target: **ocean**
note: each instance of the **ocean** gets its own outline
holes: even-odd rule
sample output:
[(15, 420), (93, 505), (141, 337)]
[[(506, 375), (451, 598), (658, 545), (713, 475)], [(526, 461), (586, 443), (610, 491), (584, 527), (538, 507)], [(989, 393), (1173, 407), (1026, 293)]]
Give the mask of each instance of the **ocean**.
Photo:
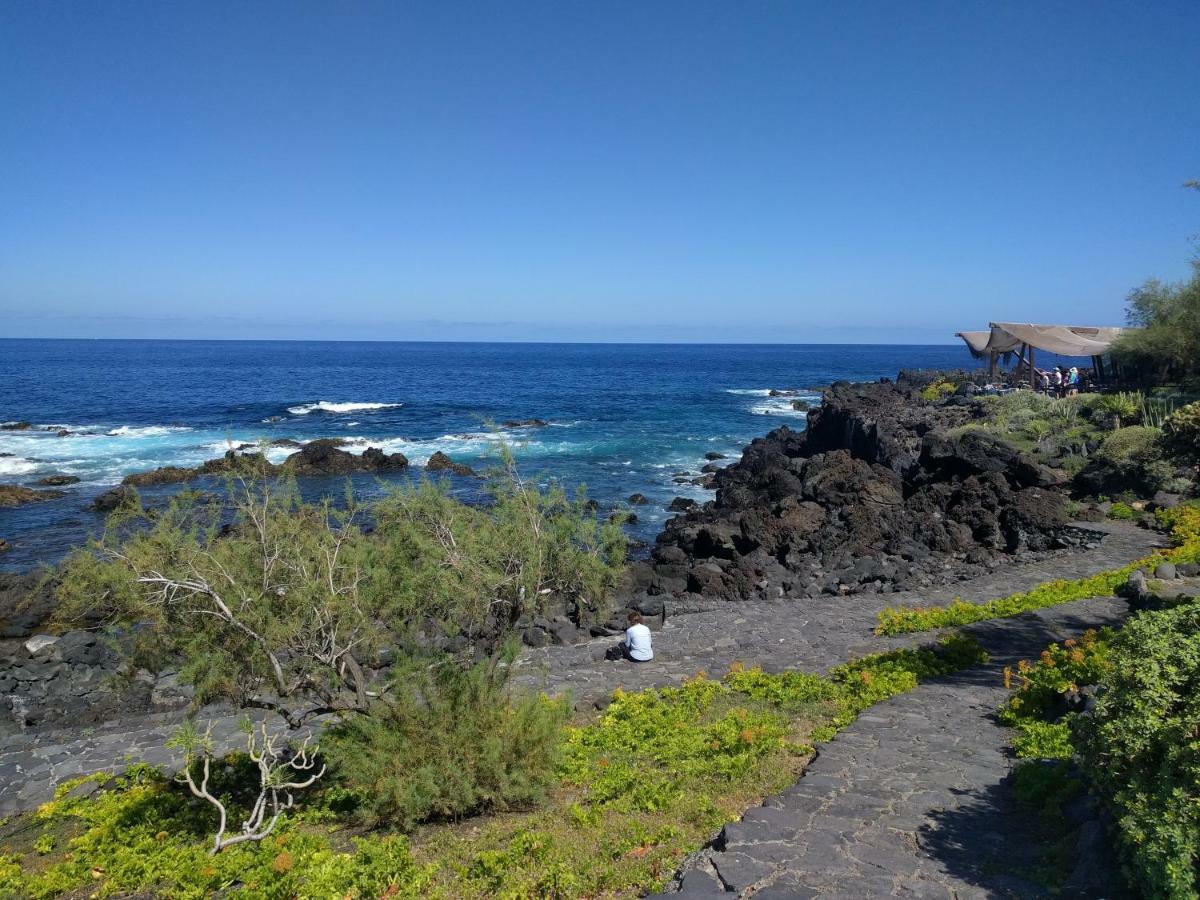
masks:
[[(688, 345), (460, 343), (0, 340), (0, 422), (30, 421), (32, 429), (0, 432), (0, 482), (30, 485), (50, 474), (69, 474), (81, 479), (61, 499), (0, 510), (0, 535), (11, 547), (0, 555), (0, 568), (19, 570), (54, 561), (103, 526), (102, 516), (87, 509), (88, 502), (128, 474), (167, 465), (196, 465), (242, 443), (279, 439), (344, 438), (353, 453), (371, 446), (405, 454), (414, 465), (407, 477), (422, 477), (421, 466), (437, 449), (480, 470), (494, 462), (498, 440), (510, 444), (526, 477), (559, 480), (572, 489), (581, 484), (607, 510), (639, 492), (648, 498), (631, 530), (635, 539), (653, 541), (676, 495), (705, 501), (712, 494), (696, 485), (674, 483), (678, 472), (698, 473), (710, 451), (734, 458), (748, 441), (781, 425), (804, 428), (805, 414), (770, 390), (799, 390), (799, 399), (819, 400), (815, 388), (839, 380), (870, 380), (893, 376), (902, 368), (977, 368), (963, 345), (911, 346), (855, 345)], [(344, 479), (319, 479), (301, 485), (306, 494), (344, 493)], [(354, 478), (355, 491), (368, 496), (386, 489), (374, 475)], [(478, 481), (455, 478), (453, 488), (468, 500), (479, 493)], [(545, 427), (503, 427), (502, 422), (541, 419)], [(270, 448), (270, 457), (279, 462), (293, 449)]]

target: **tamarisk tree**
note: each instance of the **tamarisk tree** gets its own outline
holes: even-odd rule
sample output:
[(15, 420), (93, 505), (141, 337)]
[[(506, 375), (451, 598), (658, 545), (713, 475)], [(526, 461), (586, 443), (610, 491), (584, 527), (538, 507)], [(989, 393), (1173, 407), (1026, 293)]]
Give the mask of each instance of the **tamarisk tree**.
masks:
[(140, 510), (127, 510), (95, 545), (72, 555), (62, 566), (60, 616), (69, 618), (86, 610), (124, 629), (124, 643), (135, 664), (156, 670), (169, 662), (179, 665), (182, 678), (194, 686), (196, 704), (217, 700), (277, 713), (294, 729), (321, 715), (366, 712), (369, 702), (368, 680), (359, 661), (375, 651), (385, 611), (363, 570), (365, 536), (357, 523), (357, 510), (337, 511), (328, 503), (303, 505), (292, 481), (232, 483), (232, 511), (189, 494), (179, 496), (146, 527), (127, 527)]

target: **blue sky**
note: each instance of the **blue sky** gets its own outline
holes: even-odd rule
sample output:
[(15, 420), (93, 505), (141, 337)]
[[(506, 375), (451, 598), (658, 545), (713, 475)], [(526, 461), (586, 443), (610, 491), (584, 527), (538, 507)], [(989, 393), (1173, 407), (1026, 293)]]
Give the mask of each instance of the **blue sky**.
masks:
[(255, 2), (16, 2), (0, 5), (0, 336), (939, 342), (991, 319), (1120, 324), (1126, 291), (1148, 277), (1183, 278), (1200, 224), (1200, 195), (1180, 185), (1200, 176), (1200, 58), (1195, 42), (1196, 2), (658, 3), (654, 2), (356, 3)]

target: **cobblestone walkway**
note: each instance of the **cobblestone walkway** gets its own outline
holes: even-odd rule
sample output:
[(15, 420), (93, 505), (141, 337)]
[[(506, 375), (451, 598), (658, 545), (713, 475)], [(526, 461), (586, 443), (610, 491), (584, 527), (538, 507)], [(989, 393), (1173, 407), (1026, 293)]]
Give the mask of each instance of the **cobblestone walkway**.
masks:
[[(555, 693), (570, 690), (579, 709), (600, 703), (618, 686), (631, 690), (676, 683), (702, 669), (718, 674), (736, 660), (772, 671), (795, 668), (819, 673), (852, 657), (928, 640), (928, 634), (881, 638), (871, 633), (879, 609), (900, 603), (945, 603), (957, 595), (978, 602), (1029, 588), (1053, 578), (1075, 578), (1116, 567), (1145, 555), (1154, 545), (1154, 534), (1118, 523), (1093, 526), (1107, 535), (1097, 547), (1039, 563), (1010, 567), (981, 578), (922, 594), (862, 595), (764, 603), (716, 603), (711, 610), (671, 616), (655, 637), (656, 661), (647, 665), (605, 662), (602, 655), (613, 639), (526, 651), (521, 657), (515, 685)], [(179, 763), (179, 755), (163, 746), (179, 722), (179, 712), (108, 724), (84, 731), (35, 731), (4, 738), (0, 746), (0, 816), (36, 806), (51, 796), (54, 786), (65, 779), (96, 771), (119, 771), (133, 761), (171, 767)], [(213, 720), (215, 746), (230, 749), (242, 746), (237, 717), (224, 709), (202, 711), (200, 721)]]
[[(969, 628), (992, 655), (988, 665), (931, 682), (869, 709), (825, 747), (797, 784), (725, 827), (713, 846), (694, 859), (683, 875), (680, 892), (664, 896), (691, 898), (752, 896), (757, 900), (887, 897), (974, 898), (1036, 898), (1047, 894), (1028, 878), (1042, 851), (1027, 829), (1026, 814), (1015, 808), (1004, 781), (1013, 763), (1007, 751), (1010, 734), (992, 718), (1007, 696), (1002, 681), (1002, 667), (1038, 654), (1048, 643), (1124, 619), (1128, 611), (1126, 601), (1110, 598), (1079, 601), (1012, 619), (980, 623)], [(1121, 890), (1101, 859), (1084, 871), (1075, 896), (1110, 897)]]

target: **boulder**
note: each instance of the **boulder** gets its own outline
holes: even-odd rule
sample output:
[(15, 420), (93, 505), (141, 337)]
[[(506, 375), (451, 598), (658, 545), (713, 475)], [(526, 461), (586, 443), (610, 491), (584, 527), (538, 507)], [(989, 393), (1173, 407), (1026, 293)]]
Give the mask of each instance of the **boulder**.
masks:
[(627, 501), (631, 506), (646, 505), (649, 501), (642, 493), (634, 493), (628, 497)]
[(696, 501), (692, 499), (683, 497), (675, 497), (668, 506), (668, 510), (672, 511), (681, 512), (691, 509), (697, 506)]
[(200, 473), (198, 469), (192, 468), (172, 466), (165, 466), (150, 471), (130, 474), (122, 478), (122, 485), (138, 487), (185, 482), (198, 477)]
[(7, 431), (22, 431), (29, 430), (32, 426), (30, 422), (26, 421), (19, 421), (0, 424), (0, 430)]
[(500, 423), (500, 427), (512, 429), (515, 428), (534, 428), (547, 427), (549, 423), (544, 420), (536, 418), (519, 420), (507, 420)]
[(426, 470), (430, 472), (449, 472), (462, 476), (472, 476), (476, 474), (472, 468), (466, 465), (453, 461), (448, 455), (441, 451), (436, 451), (429, 459), (426, 464)]
[(64, 486), (78, 483), (81, 479), (76, 476), (65, 474), (53, 474), (37, 480), (36, 484), (47, 486)]
[(124, 484), (104, 492), (94, 498), (88, 508), (98, 512), (109, 512), (127, 504), (135, 502), (138, 495), (132, 486)]

